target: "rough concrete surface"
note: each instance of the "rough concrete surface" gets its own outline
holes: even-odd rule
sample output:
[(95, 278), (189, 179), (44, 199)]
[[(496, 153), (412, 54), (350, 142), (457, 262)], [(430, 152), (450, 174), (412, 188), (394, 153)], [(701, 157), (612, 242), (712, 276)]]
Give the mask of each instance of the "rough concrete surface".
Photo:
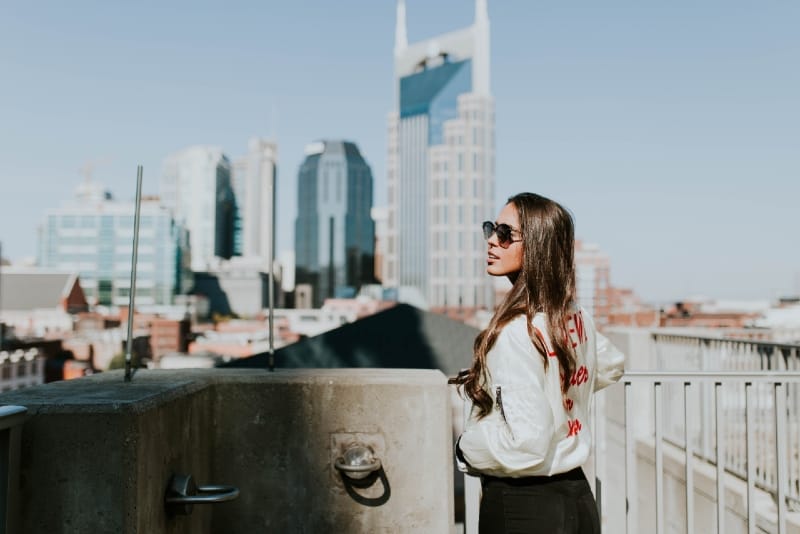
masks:
[[(31, 416), (23, 426), (20, 494), (23, 533), (203, 533), (270, 532), (291, 533), (342, 532), (450, 532), (453, 516), (452, 443), (449, 398), (445, 377), (440, 371), (418, 370), (348, 369), (266, 371), (262, 369), (141, 371), (127, 384), (119, 371), (0, 395), (0, 403), (28, 406)], [(172, 516), (164, 510), (164, 494), (173, 473), (191, 474), (198, 484), (229, 484), (242, 491), (237, 500), (211, 505), (195, 505), (190, 516)], [(340, 442), (350, 436), (372, 446), (383, 467), (364, 488), (347, 482), (333, 466)]]

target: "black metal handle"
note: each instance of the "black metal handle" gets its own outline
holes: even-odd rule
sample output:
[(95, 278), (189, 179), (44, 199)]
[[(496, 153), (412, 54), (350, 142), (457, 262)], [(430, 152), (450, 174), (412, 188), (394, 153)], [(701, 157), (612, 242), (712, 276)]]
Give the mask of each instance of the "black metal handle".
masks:
[(238, 497), (240, 492), (238, 488), (230, 485), (210, 485), (196, 486), (190, 475), (176, 474), (171, 478), (165, 497), (165, 505), (169, 513), (181, 515), (189, 515), (194, 504), (211, 504), (229, 501)]

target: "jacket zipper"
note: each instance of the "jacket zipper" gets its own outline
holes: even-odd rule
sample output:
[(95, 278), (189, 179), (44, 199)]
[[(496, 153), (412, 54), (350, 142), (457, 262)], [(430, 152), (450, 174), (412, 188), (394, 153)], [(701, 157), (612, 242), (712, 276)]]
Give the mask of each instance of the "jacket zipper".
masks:
[(513, 440), (513, 432), (507, 419), (504, 410), (502, 400), (502, 391), (501, 386), (496, 386), (496, 404), (500, 412), (502, 418), (511, 433)]

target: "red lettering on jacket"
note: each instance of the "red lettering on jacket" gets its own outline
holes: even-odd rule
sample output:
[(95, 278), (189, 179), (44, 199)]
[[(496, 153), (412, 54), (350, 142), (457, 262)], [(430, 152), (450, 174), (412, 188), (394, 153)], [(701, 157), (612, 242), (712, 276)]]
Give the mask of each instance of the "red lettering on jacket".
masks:
[(580, 313), (576, 313), (571, 316), (569, 322), (571, 327), (567, 336), (567, 340), (575, 349), (578, 345), (588, 341), (582, 314)]
[(573, 317), (576, 332), (576, 336), (579, 344), (584, 343), (588, 341), (588, 337), (586, 333), (582, 313), (576, 313)]
[(564, 400), (564, 406), (567, 411), (571, 411), (574, 405), (574, 401), (572, 399), (565, 397)]
[(582, 427), (580, 420), (576, 419), (567, 421), (569, 430), (567, 435), (568, 437), (577, 435), (581, 431)]
[(551, 346), (548, 340), (538, 328), (534, 326), (534, 331), (538, 338), (539, 337), (545, 347), (547, 351), (547, 356), (552, 357), (556, 357), (557, 355), (553, 348)]
[(578, 368), (571, 378), (570, 383), (571, 386), (579, 386), (588, 381), (588, 371), (586, 366), (582, 366)]

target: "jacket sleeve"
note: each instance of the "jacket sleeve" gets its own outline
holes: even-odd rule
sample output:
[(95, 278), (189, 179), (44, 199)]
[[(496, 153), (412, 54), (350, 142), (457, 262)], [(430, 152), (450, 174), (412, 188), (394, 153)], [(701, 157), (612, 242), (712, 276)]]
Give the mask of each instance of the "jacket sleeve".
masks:
[(523, 371), (515, 366), (512, 362), (534, 358), (534, 363), (542, 360), (524, 330), (518, 335), (511, 335), (503, 345), (503, 353), (493, 373), (497, 380), (487, 382), (487, 387), (495, 398), (493, 410), (481, 420), (471, 415), (458, 444), (464, 463), (474, 470), (484, 473), (502, 476), (513, 476), (516, 472), (534, 469), (544, 462), (551, 451), (551, 443), (554, 433), (554, 418), (551, 405), (544, 390), (543, 367), (528, 368)]
[(594, 391), (597, 391), (615, 383), (621, 378), (624, 372), (625, 355), (618, 349), (604, 336), (600, 333), (596, 331), (597, 370)]
[(512, 475), (516, 472), (534, 469), (544, 462), (548, 454), (553, 433), (553, 415), (550, 408), (550, 404), (543, 391), (536, 384), (500, 386), (502, 398), (502, 412), (497, 404), (489, 415), (480, 420), (470, 419), (458, 443), (464, 462), (472, 469), (489, 474), (502, 475)]

